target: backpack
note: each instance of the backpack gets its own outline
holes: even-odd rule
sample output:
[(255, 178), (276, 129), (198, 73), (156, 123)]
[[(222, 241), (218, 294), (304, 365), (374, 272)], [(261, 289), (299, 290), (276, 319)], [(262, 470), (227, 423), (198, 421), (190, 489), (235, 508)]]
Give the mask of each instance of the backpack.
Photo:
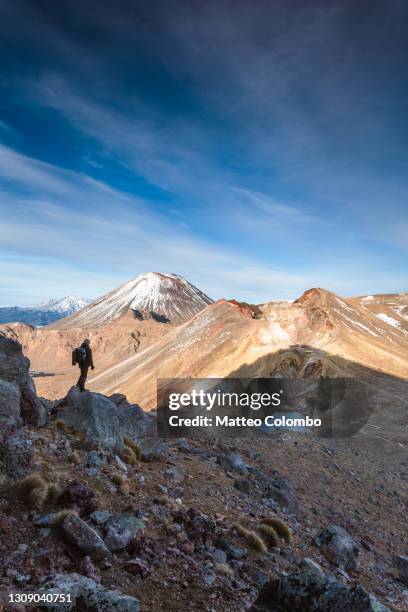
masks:
[(72, 352), (72, 365), (74, 365), (78, 364), (79, 366), (83, 365), (83, 364), (87, 358), (87, 353), (85, 348), (81, 346), (82, 347), (75, 348)]

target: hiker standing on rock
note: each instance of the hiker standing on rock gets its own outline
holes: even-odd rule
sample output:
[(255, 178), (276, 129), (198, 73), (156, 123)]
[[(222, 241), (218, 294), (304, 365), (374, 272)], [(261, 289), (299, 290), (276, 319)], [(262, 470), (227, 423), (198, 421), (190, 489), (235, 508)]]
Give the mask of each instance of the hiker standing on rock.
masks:
[(80, 390), (81, 392), (85, 391), (85, 383), (87, 378), (89, 367), (94, 371), (94, 366), (93, 362), (92, 351), (90, 347), (90, 339), (85, 339), (79, 348), (74, 349), (72, 356), (72, 364), (74, 365), (78, 364), (80, 371), (80, 376), (76, 385)]

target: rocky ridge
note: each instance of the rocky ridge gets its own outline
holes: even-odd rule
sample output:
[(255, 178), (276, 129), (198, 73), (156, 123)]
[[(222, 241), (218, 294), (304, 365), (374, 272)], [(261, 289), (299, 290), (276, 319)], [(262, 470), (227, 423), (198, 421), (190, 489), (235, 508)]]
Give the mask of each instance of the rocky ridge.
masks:
[[(48, 423), (27, 420), (21, 407), (0, 395), (2, 420), (5, 416), (14, 445), (1, 447), (0, 466), (1, 473), (0, 530), (0, 558), (3, 571), (0, 588), (45, 592), (69, 589), (82, 610), (234, 610), (342, 610), (370, 611), (405, 609), (408, 601), (404, 565), (407, 483), (402, 477), (405, 463), (378, 461), (351, 442), (320, 441), (283, 433), (259, 442), (255, 450), (247, 440), (180, 439), (165, 443), (155, 437), (154, 414), (147, 414), (120, 395), (107, 396), (73, 389), (59, 402), (40, 402), (47, 411)], [(18, 344), (3, 341), (0, 378), (19, 389), (26, 387), (28, 366)], [(262, 528), (275, 523), (276, 530)]]

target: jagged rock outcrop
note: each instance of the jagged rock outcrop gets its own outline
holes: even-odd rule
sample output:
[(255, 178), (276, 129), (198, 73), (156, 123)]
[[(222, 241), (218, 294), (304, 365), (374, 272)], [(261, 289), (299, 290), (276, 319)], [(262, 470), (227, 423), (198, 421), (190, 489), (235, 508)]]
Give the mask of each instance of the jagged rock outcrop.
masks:
[(304, 559), (299, 570), (283, 577), (269, 581), (264, 585), (252, 607), (250, 612), (265, 612), (269, 611), (278, 612), (305, 612), (342, 612), (346, 610), (353, 610), (353, 612), (387, 612), (389, 609), (381, 604), (373, 595), (369, 593), (359, 584), (351, 586), (338, 582), (332, 577), (325, 574), (318, 564), (309, 559)]
[(41, 400), (37, 397), (33, 381), (29, 373), (30, 361), (23, 355), (21, 344), (0, 334), (0, 420), (2, 424), (0, 431), (5, 428), (5, 422), (10, 428), (20, 424), (20, 418), (26, 423), (38, 426), (46, 425), (47, 416), (45, 407)]
[(141, 441), (154, 435), (154, 418), (146, 413), (137, 405), (128, 403), (125, 396), (117, 394), (109, 398), (101, 394), (88, 391), (82, 392), (76, 387), (72, 387), (66, 397), (57, 404), (56, 408), (57, 418), (76, 431), (82, 433), (85, 441), (90, 447), (103, 449), (114, 452), (120, 452), (123, 448), (123, 437), (127, 437)]
[(123, 447), (123, 434), (120, 425), (116, 405), (104, 395), (87, 391), (81, 393), (78, 387), (72, 387), (66, 397), (61, 401), (57, 407), (57, 413), (58, 419), (62, 421), (74, 430), (83, 434), (86, 443), (91, 447), (102, 448), (111, 451), (120, 452)]
[[(44, 584), (38, 590), (39, 593), (60, 593), (71, 594), (73, 602), (64, 604), (64, 609), (68, 611), (75, 610), (91, 611), (122, 612), (139, 612), (140, 607), (139, 602), (136, 598), (130, 596), (124, 595), (118, 590), (110, 590), (96, 582), (92, 579), (76, 573), (69, 574), (57, 574)], [(51, 612), (59, 612), (61, 609), (61, 604), (57, 603), (54, 605), (48, 604), (47, 609)]]
[(149, 437), (154, 436), (156, 431), (155, 426), (155, 417), (145, 412), (136, 404), (129, 403), (125, 395), (121, 394), (113, 394), (109, 399), (117, 406), (117, 414), (123, 435), (138, 440), (140, 440), (146, 436)]

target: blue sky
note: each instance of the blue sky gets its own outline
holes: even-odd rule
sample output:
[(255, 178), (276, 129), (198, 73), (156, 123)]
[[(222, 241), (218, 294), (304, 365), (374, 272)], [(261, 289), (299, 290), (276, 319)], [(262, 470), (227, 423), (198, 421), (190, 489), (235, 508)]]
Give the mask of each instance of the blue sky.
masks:
[(180, 273), (212, 297), (233, 297), (253, 302), (295, 298), (311, 286), (322, 286), (344, 295), (408, 290), (408, 195), (408, 78), (407, 5), (404, 1), (376, 2), (262, 1), (133, 1), (31, 2), (0, 0), (0, 290), (0, 305), (27, 305), (72, 293), (93, 298), (146, 270)]

